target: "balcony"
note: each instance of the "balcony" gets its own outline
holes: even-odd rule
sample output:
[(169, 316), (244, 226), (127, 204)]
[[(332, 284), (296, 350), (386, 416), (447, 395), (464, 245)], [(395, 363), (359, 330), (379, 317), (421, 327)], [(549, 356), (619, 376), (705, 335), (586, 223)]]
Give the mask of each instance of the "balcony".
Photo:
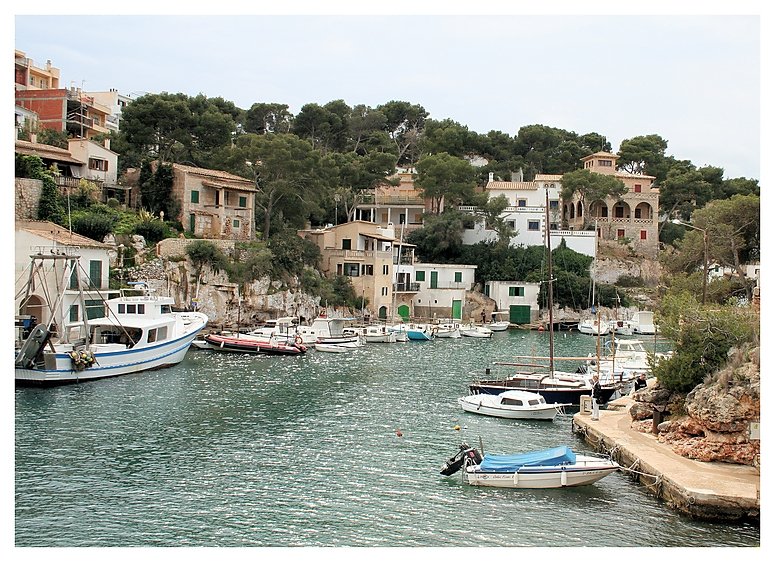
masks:
[(394, 283), (393, 288), (394, 292), (420, 292), (420, 283), (412, 282), (414, 283)]

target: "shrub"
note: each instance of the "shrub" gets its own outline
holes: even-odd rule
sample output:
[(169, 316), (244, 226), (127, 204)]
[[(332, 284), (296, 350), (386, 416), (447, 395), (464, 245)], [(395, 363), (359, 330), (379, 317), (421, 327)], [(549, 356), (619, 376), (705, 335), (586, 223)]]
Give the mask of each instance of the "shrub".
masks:
[(224, 253), (216, 246), (211, 242), (203, 240), (196, 240), (186, 246), (186, 253), (191, 260), (195, 268), (199, 270), (206, 265), (211, 267), (214, 271), (220, 271), (228, 268), (228, 260)]
[(108, 234), (112, 233), (116, 222), (116, 218), (109, 214), (89, 211), (74, 214), (72, 218), (72, 230), (77, 233), (97, 241), (102, 241)]

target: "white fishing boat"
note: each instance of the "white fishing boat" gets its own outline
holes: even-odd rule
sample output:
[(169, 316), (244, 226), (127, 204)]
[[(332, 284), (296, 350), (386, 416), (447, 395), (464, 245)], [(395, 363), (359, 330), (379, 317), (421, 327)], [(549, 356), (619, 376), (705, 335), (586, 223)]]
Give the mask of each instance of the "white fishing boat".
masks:
[(492, 318), (491, 322), (486, 326), (494, 332), (507, 331), (510, 325), (510, 322), (508, 318), (510, 313), (509, 311), (497, 311), (492, 313)]
[(494, 332), (485, 326), (481, 326), (471, 323), (469, 324), (460, 326), (460, 334), (465, 337), (486, 338), (491, 338)]
[(566, 446), (562, 446), (520, 454), (495, 455), (487, 453), (483, 457), (478, 450), (463, 442), (458, 453), (443, 464), (441, 474), (447, 476), (452, 475), (462, 468), (464, 481), (469, 485), (508, 488), (541, 489), (571, 487), (589, 485), (618, 470), (620, 466), (610, 458), (599, 455), (576, 453)]
[(346, 344), (326, 343), (315, 343), (314, 347), (316, 351), (330, 353), (347, 353), (357, 349), (357, 346), (350, 345)]
[(652, 335), (657, 332), (657, 328), (654, 323), (654, 313), (651, 311), (639, 311), (634, 313), (633, 317), (629, 320), (626, 321), (626, 325), (631, 329), (633, 334)]
[(296, 333), (302, 338), (302, 343), (308, 345), (318, 343), (326, 343), (331, 344), (355, 342), (360, 341), (360, 335), (351, 332), (345, 334), (345, 328), (348, 322), (352, 322), (353, 318), (331, 317), (321, 315), (312, 322), (311, 326), (297, 326)]
[(563, 408), (572, 404), (562, 403), (548, 404), (542, 396), (536, 393), (518, 390), (509, 390), (498, 395), (484, 394), (474, 394), (459, 398), (458, 402), (464, 411), (472, 413), (504, 418), (513, 419), (553, 420), (557, 414), (563, 412)]
[(432, 327), (432, 332), (436, 338), (459, 338), (463, 336), (460, 333), (460, 323), (440, 323)]
[(593, 318), (580, 321), (577, 328), (579, 332), (589, 335), (605, 335), (610, 331), (610, 327), (607, 321), (604, 321), (597, 318)]
[(397, 332), (389, 331), (385, 325), (371, 325), (364, 328), (363, 337), (367, 343), (396, 343), (397, 339)]
[[(207, 323), (207, 315), (197, 312), (173, 312), (174, 299), (158, 296), (144, 283), (135, 283), (130, 289), (120, 289), (120, 296), (103, 301), (98, 308), (91, 302), (87, 314), (83, 290), (88, 278), (80, 269), (77, 255), (39, 255), (33, 256), (29, 285), (35, 285), (35, 272), (45, 270), (47, 261), (58, 260), (61, 279), (72, 279), (76, 281), (81, 301), (78, 319), (58, 318), (53, 314), (47, 323), (38, 324), (23, 343), (15, 358), (15, 378), (18, 383), (50, 385), (71, 383), (118, 376), (171, 366), (182, 361), (196, 336)], [(53, 312), (61, 309), (62, 292), (51, 308)], [(90, 318), (96, 308), (102, 309), (102, 315)]]

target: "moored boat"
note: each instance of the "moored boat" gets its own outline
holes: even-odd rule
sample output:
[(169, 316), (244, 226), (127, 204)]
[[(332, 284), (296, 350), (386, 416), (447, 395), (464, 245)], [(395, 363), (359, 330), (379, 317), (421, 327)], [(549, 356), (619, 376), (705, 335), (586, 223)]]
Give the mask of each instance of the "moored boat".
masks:
[(542, 395), (532, 392), (517, 390), (510, 390), (497, 395), (483, 394), (469, 395), (458, 399), (458, 402), (464, 411), (478, 414), (511, 419), (542, 420), (553, 420), (557, 414), (562, 412), (565, 406), (570, 406), (570, 403), (558, 403), (548, 404)]
[[(52, 318), (45, 324), (37, 324), (15, 355), (15, 381), (20, 384), (56, 385), (99, 379), (158, 369), (176, 364), (182, 361), (195, 338), (209, 320), (205, 314), (197, 312), (173, 312), (173, 298), (157, 296), (146, 283), (139, 282), (120, 290), (118, 297), (104, 300), (99, 304), (104, 314), (90, 318), (96, 306), (91, 304), (91, 315), (81, 306), (78, 319)], [(64, 261), (64, 278), (75, 279), (82, 304), (84, 277), (78, 270), (78, 255), (42, 255), (34, 255), (32, 270), (43, 269), (47, 259)], [(61, 293), (51, 308), (52, 311), (60, 309)], [(30, 284), (35, 281), (31, 275)]]
[(462, 443), (457, 454), (448, 460), (442, 468), (441, 475), (450, 476), (462, 468), (464, 481), (469, 485), (508, 488), (534, 489), (562, 488), (589, 485), (618, 470), (620, 466), (608, 457), (590, 454), (577, 454), (567, 446), (562, 446), (519, 454), (495, 455), (487, 453), (483, 457), (480, 452), (466, 443)]
[(305, 353), (307, 348), (302, 342), (301, 337), (297, 335), (293, 341), (288, 341), (286, 336), (260, 336), (236, 333), (222, 333), (220, 334), (209, 334), (204, 337), (204, 341), (208, 344), (208, 348), (216, 351), (229, 352), (254, 353), (272, 355), (299, 355)]

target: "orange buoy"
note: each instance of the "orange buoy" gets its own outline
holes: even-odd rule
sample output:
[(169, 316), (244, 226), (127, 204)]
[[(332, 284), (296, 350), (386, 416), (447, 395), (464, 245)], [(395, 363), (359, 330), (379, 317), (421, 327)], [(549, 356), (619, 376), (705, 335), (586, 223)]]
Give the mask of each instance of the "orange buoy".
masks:
[(454, 428), (454, 430), (459, 431), (461, 430), (459, 429), (461, 429), (459, 425), (455, 425)]
[(396, 429), (395, 433), (397, 437), (402, 437), (403, 435), (402, 431), (400, 429)]

